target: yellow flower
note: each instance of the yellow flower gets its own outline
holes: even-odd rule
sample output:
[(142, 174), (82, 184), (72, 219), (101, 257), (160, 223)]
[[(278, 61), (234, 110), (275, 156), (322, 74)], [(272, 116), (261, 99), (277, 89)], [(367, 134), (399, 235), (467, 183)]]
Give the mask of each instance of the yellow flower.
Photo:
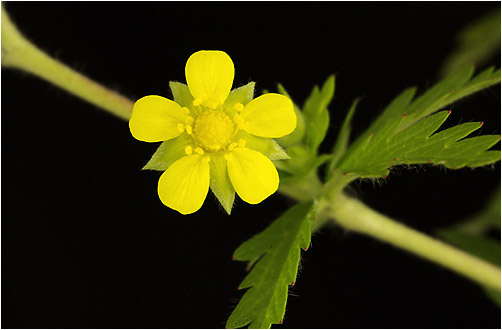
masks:
[(168, 157), (175, 157), (160, 178), (158, 184), (158, 193), (161, 201), (167, 206), (184, 214), (196, 212), (202, 206), (210, 186), (229, 214), (235, 193), (242, 199), (251, 204), (258, 204), (278, 189), (279, 181), (278, 173), (270, 158), (277, 159), (260, 152), (260, 148), (273, 138), (281, 137), (291, 133), (296, 127), (297, 121), (292, 102), (285, 96), (272, 93), (263, 95), (250, 101), (239, 102), (238, 89), (231, 92), (234, 75), (234, 66), (230, 57), (223, 51), (199, 51), (190, 56), (186, 64), (185, 71), (188, 86), (186, 96), (181, 104), (163, 97), (154, 95), (143, 97), (135, 103), (129, 125), (132, 136), (140, 141), (151, 142), (167, 141), (171, 146), (175, 145), (178, 152), (170, 151)]

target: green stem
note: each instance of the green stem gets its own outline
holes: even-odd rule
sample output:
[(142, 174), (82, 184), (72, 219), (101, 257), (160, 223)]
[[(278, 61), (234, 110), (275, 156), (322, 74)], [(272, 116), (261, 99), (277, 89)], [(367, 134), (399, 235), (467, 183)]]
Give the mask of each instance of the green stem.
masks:
[(2, 67), (20, 69), (44, 79), (65, 90), (99, 107), (124, 120), (129, 120), (133, 106), (133, 102), (127, 98), (93, 81), (88, 78), (49, 56), (34, 45), (21, 34), (11, 20), (2, 5), (1, 8)]
[(371, 209), (359, 201), (340, 193), (332, 200), (331, 215), (338, 224), (350, 230), (369, 235), (439, 264), (469, 278), (483, 285), (501, 291), (501, 273), (500, 268), (433, 238), (419, 232), (395, 221)]

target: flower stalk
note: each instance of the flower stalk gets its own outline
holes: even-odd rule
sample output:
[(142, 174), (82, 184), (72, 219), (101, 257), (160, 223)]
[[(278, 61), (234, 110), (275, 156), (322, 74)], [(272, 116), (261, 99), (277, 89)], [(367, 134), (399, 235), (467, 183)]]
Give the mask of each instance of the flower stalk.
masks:
[(133, 102), (127, 98), (95, 82), (58, 61), (54, 59), (39, 49), (22, 35), (13, 23), (2, 5), (1, 8), (1, 37), (2, 41), (1, 50), (1, 59), (2, 67), (18, 69), (25, 71), (41, 78), (63, 89), (124, 120), (129, 120), (133, 106)]

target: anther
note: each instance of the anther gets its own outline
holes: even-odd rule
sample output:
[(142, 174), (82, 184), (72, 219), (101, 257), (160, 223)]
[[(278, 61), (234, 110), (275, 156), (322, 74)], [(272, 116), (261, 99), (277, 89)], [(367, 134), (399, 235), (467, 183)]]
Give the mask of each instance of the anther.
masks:
[(184, 130), (184, 125), (180, 123), (178, 123), (177, 127), (180, 132), (183, 132)]
[(207, 106), (212, 109), (216, 109), (218, 105), (218, 103), (213, 101), (207, 101)]
[(229, 151), (232, 151), (237, 145), (237, 143), (233, 142), (235, 143), (231, 143), (228, 148)]
[(204, 150), (202, 149), (203, 148), (197, 147), (193, 150), (200, 155), (203, 155), (204, 154)]
[(192, 135), (192, 127), (190, 125), (186, 125), (185, 130), (186, 128), (187, 134)]
[(228, 153), (225, 153), (224, 156), (225, 160), (229, 160), (230, 157)]
[(182, 107), (181, 109), (186, 112), (187, 116), (190, 112), (189, 109), (185, 107)]
[(192, 152), (192, 148), (191, 146), (187, 146), (185, 149), (185, 153), (188, 155), (191, 155), (193, 151)]
[(199, 106), (202, 102), (202, 99), (195, 99), (192, 104), (195, 106)]
[(194, 118), (190, 116), (188, 116), (186, 120), (186, 124), (188, 125), (192, 125), (194, 122)]
[(233, 106), (235, 107), (233, 108), (239, 112), (241, 112), (244, 108), (243, 104), (239, 103), (237, 103)]
[(238, 143), (238, 146), (241, 147), (245, 147), (246, 143), (247, 142), (243, 139), (240, 139)]

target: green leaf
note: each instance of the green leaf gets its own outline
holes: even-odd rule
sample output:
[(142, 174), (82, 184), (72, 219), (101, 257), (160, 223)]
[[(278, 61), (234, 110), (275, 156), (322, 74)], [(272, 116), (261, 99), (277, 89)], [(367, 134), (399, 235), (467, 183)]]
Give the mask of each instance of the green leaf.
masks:
[(454, 101), (492, 85), (500, 81), (500, 70), (494, 72), (492, 68), (485, 70), (470, 80), (474, 68), (470, 66), (454, 73), (434, 86), (421, 96), (412, 101), (415, 92), (414, 88), (407, 89), (392, 101), (386, 108), (380, 117), (371, 125), (369, 129), (352, 144), (338, 162), (338, 167), (347, 173), (357, 174), (363, 177), (376, 177), (388, 175), (388, 168), (394, 165), (424, 163), (442, 164), (449, 168), (474, 167), (490, 164), (500, 159), (500, 150), (486, 151), (492, 146), (497, 143), (500, 137), (492, 135), (457, 141), (480, 127), (481, 123), (469, 123), (457, 126), (431, 136), (446, 119), (449, 113), (445, 111), (431, 116), (431, 114)]
[(457, 38), (457, 47), (448, 57), (443, 64), (440, 73), (443, 76), (454, 72), (471, 63), (475, 63), (479, 65), (483, 64), (500, 50), (501, 38), (501, 18), (500, 9), (496, 9), (473, 22), (460, 31)]
[(360, 100), (361, 99), (357, 99), (353, 101), (353, 102), (345, 118), (332, 151), (333, 158), (331, 160), (326, 170), (327, 176), (329, 178), (333, 170), (337, 165), (338, 162), (346, 152), (349, 141), (351, 128), (351, 122), (357, 106)]
[(240, 289), (248, 289), (229, 318), (226, 325), (227, 328), (240, 328), (249, 324), (249, 328), (270, 328), (272, 324), (281, 323), (284, 316), (288, 292), (288, 286), (295, 284), (300, 257), (300, 248), (307, 249), (310, 243), (310, 220), (313, 216), (312, 211), (312, 202), (297, 204), (272, 223), (267, 229), (245, 242), (235, 251), (234, 256), (235, 260), (256, 262), (253, 268), (240, 285)]
[(227, 162), (224, 157), (224, 153), (220, 152), (213, 155), (210, 159), (210, 187), (212, 191), (217, 198), (224, 209), (230, 215), (234, 203), (235, 195), (235, 191), (228, 175), (227, 166)]
[[(346, 173), (358, 174), (363, 177), (387, 176), (389, 167), (402, 164), (440, 164), (450, 168), (455, 169), (467, 166), (471, 167), (480, 166), (500, 159), (500, 151), (490, 151), (486, 157), (486, 151), (500, 140), (500, 136), (496, 135), (479, 136), (458, 141), (459, 139), (481, 127), (482, 123), (468, 123), (451, 128), (431, 136), (446, 119), (450, 112), (444, 111), (428, 117), (407, 129), (389, 137), (375, 134), (361, 150), (357, 157), (350, 157), (340, 166), (341, 170)], [(408, 119), (403, 116), (402, 121)]]
[(151, 170), (164, 171), (174, 162), (182, 157), (186, 155), (185, 150), (186, 146), (192, 143), (191, 138), (186, 134), (181, 134), (181, 135), (173, 139), (161, 143), (158, 149), (153, 155), (149, 161), (143, 168), (143, 170)]
[(322, 88), (315, 86), (312, 91), (303, 108), (303, 113), (305, 120), (305, 126), (306, 130), (305, 135), (305, 143), (314, 151), (316, 151), (322, 141), (323, 141), (329, 126), (329, 114), (327, 107), (333, 98), (335, 87), (335, 76), (331, 75), (326, 81)]

